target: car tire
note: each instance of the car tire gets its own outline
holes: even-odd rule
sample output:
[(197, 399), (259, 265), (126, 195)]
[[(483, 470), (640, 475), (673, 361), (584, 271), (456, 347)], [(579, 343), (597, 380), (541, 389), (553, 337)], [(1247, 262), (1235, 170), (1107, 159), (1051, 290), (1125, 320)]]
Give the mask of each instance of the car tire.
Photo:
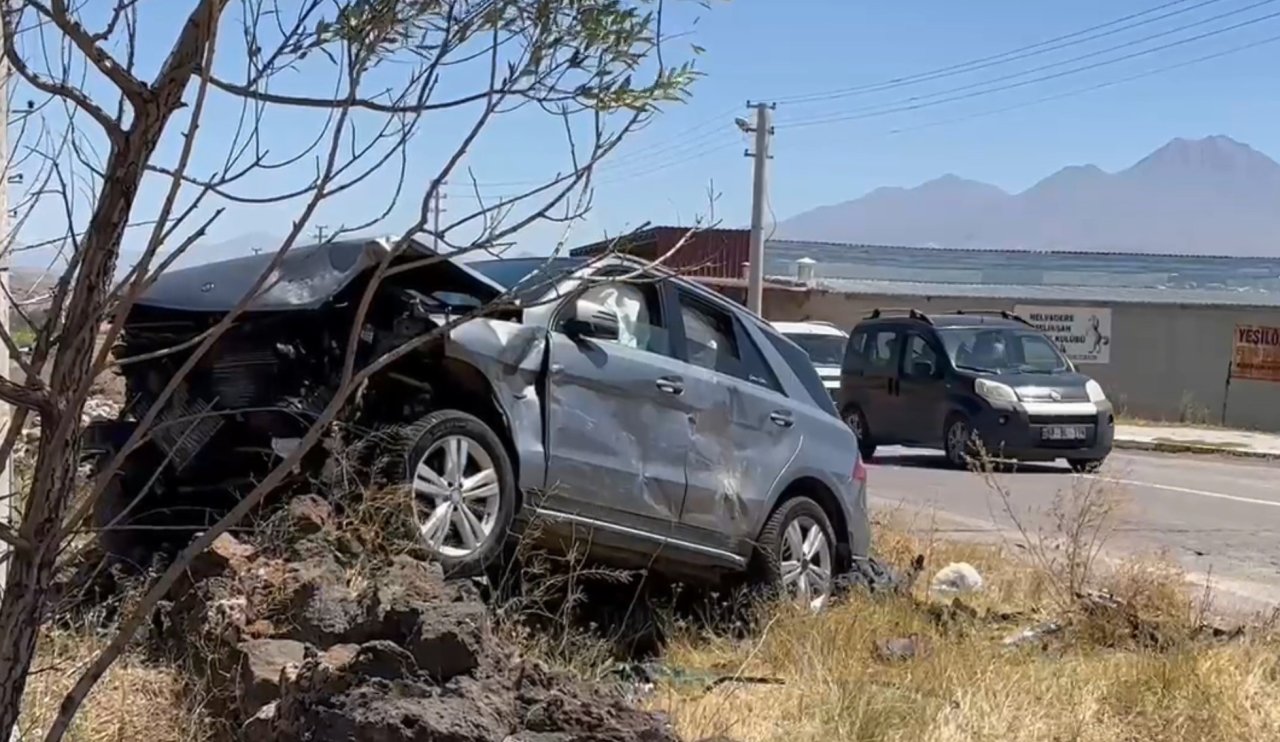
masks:
[(825, 606), (833, 594), (836, 572), (837, 541), (828, 515), (818, 503), (807, 497), (799, 496), (785, 501), (772, 513), (761, 532), (758, 542), (758, 555), (762, 572), (761, 576), (772, 595), (800, 603), (815, 611)]
[(1106, 458), (1102, 459), (1068, 459), (1068, 463), (1072, 471), (1078, 473), (1095, 473), (1100, 470)]
[(872, 440), (865, 415), (860, 408), (855, 405), (851, 405), (844, 410), (843, 418), (846, 424), (856, 435), (860, 454), (864, 460), (870, 460), (876, 452), (877, 444)]
[(955, 468), (968, 469), (972, 463), (970, 457), (973, 452), (972, 442), (974, 434), (968, 419), (962, 415), (956, 414), (948, 418), (943, 430), (943, 442), (944, 450), (948, 463)]
[(404, 473), (412, 500), (412, 510), (420, 544), (431, 558), (438, 562), (448, 577), (472, 577), (480, 575), (503, 551), (515, 516), (517, 493), (514, 471), (507, 449), (491, 428), (475, 416), (458, 410), (441, 410), (427, 415), (409, 428)]

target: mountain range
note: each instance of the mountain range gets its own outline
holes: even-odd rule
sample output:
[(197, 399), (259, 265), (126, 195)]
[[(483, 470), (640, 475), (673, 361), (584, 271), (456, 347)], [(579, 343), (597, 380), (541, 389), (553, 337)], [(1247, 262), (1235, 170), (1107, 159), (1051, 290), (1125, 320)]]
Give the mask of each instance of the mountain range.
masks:
[(1121, 172), (1108, 172), (1092, 165), (1065, 167), (1020, 193), (1009, 193), (993, 185), (948, 175), (912, 188), (879, 188), (856, 200), (816, 208), (778, 223), (777, 239), (936, 247), (1280, 257), (1280, 163), (1247, 145), (1225, 136), (1213, 136), (1201, 139), (1174, 139)]

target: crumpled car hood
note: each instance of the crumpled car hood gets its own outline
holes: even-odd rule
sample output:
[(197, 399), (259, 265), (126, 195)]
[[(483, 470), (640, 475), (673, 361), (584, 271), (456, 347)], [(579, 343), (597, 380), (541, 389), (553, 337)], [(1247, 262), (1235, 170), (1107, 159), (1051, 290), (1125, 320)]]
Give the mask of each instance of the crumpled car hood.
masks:
[[(384, 241), (364, 239), (301, 246), (290, 249), (248, 308), (252, 311), (314, 310), (324, 304), (381, 261), (390, 250)], [(271, 262), (273, 254), (261, 254), (209, 263), (162, 274), (138, 300), (137, 305), (196, 312), (228, 312), (236, 306)], [(453, 290), (464, 287), (479, 300), (488, 301), (502, 294), (502, 287), (456, 260), (444, 260), (423, 270), (432, 280)], [(395, 262), (405, 262), (438, 254), (416, 241), (412, 241)]]

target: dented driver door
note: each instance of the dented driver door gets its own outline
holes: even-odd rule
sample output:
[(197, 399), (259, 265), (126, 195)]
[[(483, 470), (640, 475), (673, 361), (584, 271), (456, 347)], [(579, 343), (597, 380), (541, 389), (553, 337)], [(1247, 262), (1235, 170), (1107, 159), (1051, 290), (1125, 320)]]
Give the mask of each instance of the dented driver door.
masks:
[[(647, 541), (675, 536), (685, 492), (685, 458), (690, 442), (689, 407), (685, 393), (685, 365), (671, 356), (659, 284), (632, 283), (596, 285), (588, 289), (588, 299), (619, 314), (621, 329), (618, 341), (569, 337), (562, 329), (563, 322), (552, 322), (548, 363), (548, 465), (545, 507), (574, 516), (580, 524), (587, 520), (606, 530), (640, 530)], [(653, 548), (648, 542), (636, 548)]]

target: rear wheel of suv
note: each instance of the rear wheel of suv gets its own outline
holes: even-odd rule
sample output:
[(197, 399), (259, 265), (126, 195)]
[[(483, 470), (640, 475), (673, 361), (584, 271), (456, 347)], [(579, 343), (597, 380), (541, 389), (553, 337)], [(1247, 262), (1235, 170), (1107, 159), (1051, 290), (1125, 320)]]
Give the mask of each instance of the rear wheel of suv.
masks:
[(413, 499), (413, 513), (423, 547), (440, 563), (447, 576), (465, 577), (479, 575), (502, 551), (514, 517), (516, 494), (514, 471), (508, 453), (499, 438), (484, 422), (469, 414), (455, 410), (442, 410), (428, 415), (410, 428), (405, 474), (410, 485)]
[(849, 428), (855, 433), (860, 453), (864, 460), (869, 460), (874, 456), (877, 446), (872, 440), (865, 416), (861, 409), (854, 404), (844, 410), (844, 419)]
[(775, 510), (762, 530), (759, 540), (759, 551), (765, 578), (770, 586), (784, 597), (816, 611), (825, 606), (832, 594), (835, 572), (836, 539), (829, 518), (821, 506), (811, 499), (801, 496), (786, 501)]

